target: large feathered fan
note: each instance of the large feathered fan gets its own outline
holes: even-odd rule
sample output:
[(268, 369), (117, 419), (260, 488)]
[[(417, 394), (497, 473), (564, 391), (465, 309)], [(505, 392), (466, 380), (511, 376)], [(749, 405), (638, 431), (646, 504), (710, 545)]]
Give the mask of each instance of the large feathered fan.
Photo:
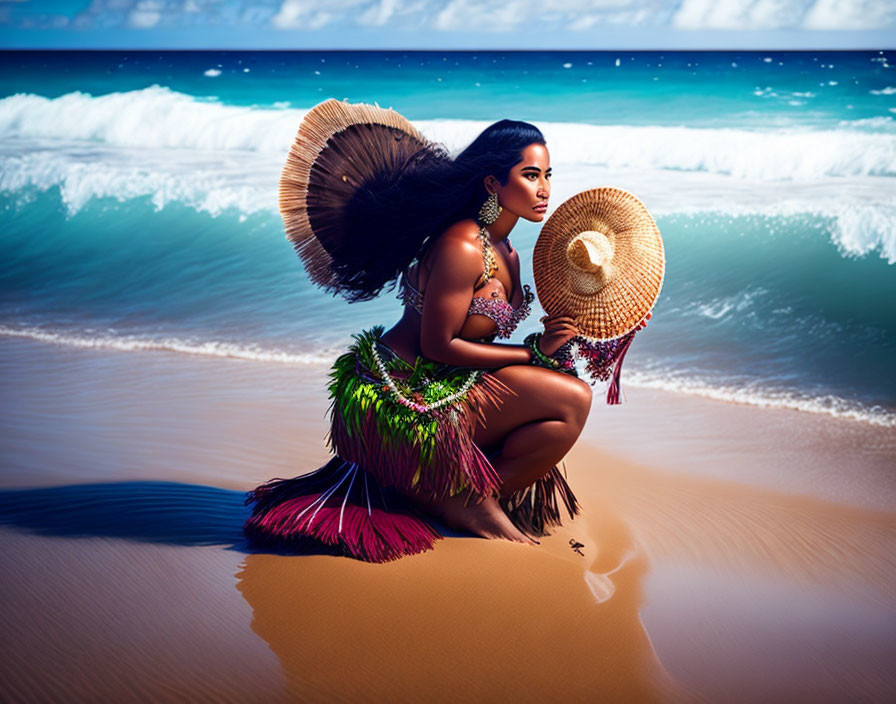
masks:
[(332, 292), (340, 292), (340, 281), (333, 268), (334, 256), (347, 245), (343, 214), (346, 205), (361, 186), (377, 179), (382, 182), (384, 175), (399, 174), (412, 156), (429, 142), (408, 120), (393, 110), (365, 104), (355, 104), (329, 99), (312, 108), (304, 118), (289, 152), (280, 180), (279, 205), (286, 232), (313, 282)]

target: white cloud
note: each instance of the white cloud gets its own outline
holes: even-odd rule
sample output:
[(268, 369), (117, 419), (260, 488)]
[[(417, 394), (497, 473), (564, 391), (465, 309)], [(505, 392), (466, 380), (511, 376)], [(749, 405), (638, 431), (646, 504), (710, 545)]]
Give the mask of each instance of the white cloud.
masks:
[(657, 13), (651, 8), (643, 8), (614, 12), (607, 12), (601, 15), (591, 16), (594, 20), (582, 27), (575, 19), (568, 25), (567, 29), (587, 28), (591, 26), (617, 29), (627, 27), (635, 28), (640, 27), (655, 27), (666, 26), (670, 13)]
[(350, 24), (354, 21), (348, 17), (358, 12), (358, 6), (368, 4), (363, 0), (329, 0), (323, 4), (309, 0), (284, 0), (279, 11), (273, 16), (271, 23), (276, 27), (282, 29), (301, 29), (310, 30), (319, 29), (329, 24), (342, 21), (348, 19)]
[(804, 28), (814, 30), (866, 30), (877, 29), (891, 25), (896, 21), (896, 2), (880, 2), (876, 0), (817, 0), (805, 17)]
[(140, 0), (130, 13), (128, 18), (128, 22), (132, 27), (142, 29), (152, 28), (158, 23), (161, 18), (162, 3), (155, 0)]
[(540, 21), (539, 13), (532, 13), (527, 6), (526, 0), (508, 0), (504, 3), (494, 2), (482, 2), (478, 0), (449, 0), (431, 19), (430, 24), (432, 28), (443, 31), (465, 30), (470, 31), (510, 31), (521, 23), (531, 23)]
[[(527, 37), (567, 33), (576, 42), (586, 33), (640, 30), (671, 33), (677, 30), (708, 32), (763, 31), (775, 30), (808, 31), (872, 30), (880, 33), (896, 27), (896, 0), (503, 0), (273, 0), (92, 0), (87, 8), (70, 18), (69, 25), (79, 29), (112, 29), (123, 26), (141, 29), (187, 27), (233, 27), (249, 29), (267, 28), (340, 31), (363, 27), (372, 32), (415, 32), (420, 40), (427, 41), (425, 32), (454, 33), (519, 32), (524, 45)], [(35, 12), (18, 13), (20, 25), (49, 26), (48, 14)], [(0, 0), (0, 11), (15, 4), (24, 5), (24, 0)], [(13, 16), (0, 14), (0, 26)]]
[(545, 29), (589, 30), (604, 28), (667, 28), (685, 30), (725, 30), (736, 31), (790, 29), (833, 30), (856, 29), (878, 29), (896, 23), (896, 0), (679, 0), (672, 2), (661, 0), (510, 0), (500, 3), (489, 0), (451, 0), (441, 3), (430, 0), (423, 12), (429, 14), (427, 24), (436, 30), (449, 31), (509, 31), (541, 26)]
[[(529, 30), (586, 29), (605, 24), (656, 24), (653, 18), (668, 16), (668, 11), (663, 9), (663, 0), (509, 0), (503, 3), (474, 0), (450, 0), (431, 16), (429, 24), (434, 29), (445, 31), (494, 31)], [(430, 2), (431, 7), (436, 10), (439, 6), (439, 2)]]
[(693, 30), (717, 29), (726, 30), (745, 30), (778, 29), (798, 26), (808, 7), (812, 4), (810, 0), (684, 0), (672, 19), (672, 25), (678, 29)]
[(300, 24), (304, 15), (310, 14), (312, 7), (311, 2), (302, 2), (302, 0), (285, 0), (278, 13), (272, 19), (272, 23), (275, 27), (282, 28), (293, 28)]
[(307, 29), (317, 26), (333, 25), (346, 26), (356, 25), (402, 29), (425, 28), (448, 31), (505, 31), (519, 28), (533, 31), (564, 28), (590, 10), (599, 13), (594, 20), (615, 24), (642, 23), (646, 18), (656, 16), (669, 17), (664, 0), (508, 0), (502, 4), (491, 0), (356, 0), (331, 0), (316, 3), (309, 0), (283, 0), (278, 10), (272, 13), (271, 22), (275, 27), (286, 29)]
[(799, 29), (832, 31), (880, 29), (893, 24), (896, 19), (896, 4), (891, 0), (683, 0), (671, 23), (676, 29), (695, 30), (756, 30)]
[(378, 26), (384, 26), (400, 6), (400, 0), (380, 0), (380, 2), (373, 4), (364, 11), (358, 18), (358, 23), (363, 25)]

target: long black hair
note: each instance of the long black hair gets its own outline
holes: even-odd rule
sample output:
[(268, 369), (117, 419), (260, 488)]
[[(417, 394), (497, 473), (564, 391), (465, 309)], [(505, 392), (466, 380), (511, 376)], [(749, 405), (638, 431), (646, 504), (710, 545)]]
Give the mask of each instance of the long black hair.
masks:
[(339, 290), (350, 302), (374, 299), (388, 285), (394, 286), (397, 279), (417, 258), (422, 258), (435, 239), (451, 225), (461, 220), (476, 217), (488, 194), (482, 181), (489, 175), (495, 176), (501, 185), (506, 185), (511, 168), (522, 160), (522, 150), (534, 143), (545, 145), (544, 136), (538, 128), (528, 123), (504, 119), (489, 126), (465, 149), (452, 160), (443, 144), (431, 143), (423, 147), (398, 168), (384, 169), (375, 177), (360, 186), (347, 205), (344, 212), (345, 246), (331, 252), (334, 270), (339, 278)]

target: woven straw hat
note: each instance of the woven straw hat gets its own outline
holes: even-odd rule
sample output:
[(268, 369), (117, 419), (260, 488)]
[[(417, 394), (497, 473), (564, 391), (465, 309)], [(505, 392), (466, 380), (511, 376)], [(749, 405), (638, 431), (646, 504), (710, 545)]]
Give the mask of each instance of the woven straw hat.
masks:
[(340, 287), (332, 268), (331, 252), (337, 251), (345, 235), (342, 225), (343, 209), (360, 186), (386, 171), (398, 172), (428, 141), (408, 120), (393, 110), (362, 103), (354, 104), (329, 98), (313, 108), (304, 117), (289, 153), (280, 178), (279, 205), (286, 232), (313, 282), (327, 289), (337, 291)]
[(665, 273), (664, 247), (657, 225), (645, 206), (631, 193), (615, 188), (603, 187), (582, 192), (562, 203), (543, 226), (533, 253), (534, 278), (539, 300), (546, 313), (568, 315), (575, 319), (583, 335), (594, 340), (609, 340), (619, 338), (634, 329), (652, 308), (659, 296)]

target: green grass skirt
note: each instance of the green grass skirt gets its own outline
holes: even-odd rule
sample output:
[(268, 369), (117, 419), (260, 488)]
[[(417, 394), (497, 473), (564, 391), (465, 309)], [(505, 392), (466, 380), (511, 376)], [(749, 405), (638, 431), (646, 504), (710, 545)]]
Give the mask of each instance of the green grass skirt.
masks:
[[(428, 549), (440, 535), (407, 498), (412, 493), (437, 501), (470, 489), (475, 495), (500, 497), (501, 477), (473, 439), (476, 423), (484, 423), (486, 409), (516, 402), (513, 392), (488, 372), (453, 367), (421, 358), (413, 364), (404, 361), (379, 341), (384, 329), (379, 325), (356, 336), (348, 351), (337, 359), (330, 372), (331, 426), (328, 441), (335, 458), (316, 472), (291, 479), (274, 479), (249, 493), (247, 503), (254, 502), (253, 514), (245, 526), (250, 537), (268, 542), (318, 540), (347, 555), (371, 561), (384, 561)], [(545, 535), (548, 527), (561, 524), (560, 502), (571, 517), (578, 513), (578, 504), (562, 472), (555, 466), (535, 483), (498, 501), (517, 528), (534, 535)], [(402, 398), (428, 407), (461, 391), (474, 373), (476, 381), (462, 396), (423, 413), (400, 402), (379, 371), (371, 350), (374, 346)]]

